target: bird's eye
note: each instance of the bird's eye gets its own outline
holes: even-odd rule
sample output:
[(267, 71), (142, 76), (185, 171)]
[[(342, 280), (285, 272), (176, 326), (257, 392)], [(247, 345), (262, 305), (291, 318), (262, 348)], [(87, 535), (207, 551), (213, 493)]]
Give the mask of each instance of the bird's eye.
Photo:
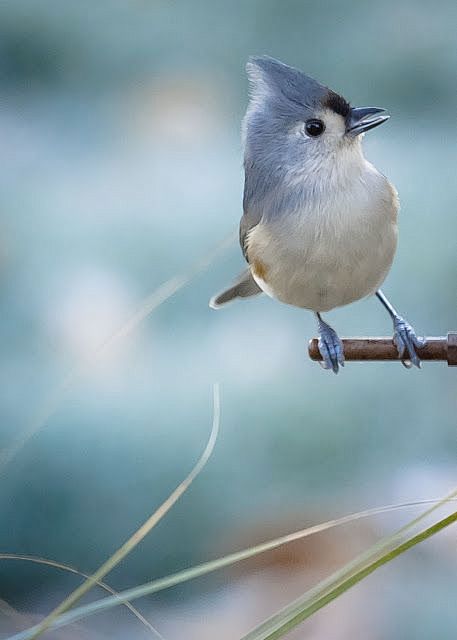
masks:
[(315, 137), (319, 136), (323, 133), (325, 129), (325, 125), (321, 120), (317, 119), (311, 119), (306, 121), (305, 128), (306, 134), (311, 137)]

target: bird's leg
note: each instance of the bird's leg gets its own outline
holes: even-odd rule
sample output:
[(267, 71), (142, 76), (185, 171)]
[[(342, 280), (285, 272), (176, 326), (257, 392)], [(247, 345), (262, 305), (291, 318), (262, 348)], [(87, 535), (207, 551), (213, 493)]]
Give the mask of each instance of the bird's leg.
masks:
[(415, 349), (423, 346), (427, 343), (425, 339), (417, 336), (414, 330), (397, 312), (385, 296), (381, 290), (377, 290), (376, 295), (386, 309), (393, 320), (394, 330), (393, 341), (397, 349), (403, 365), (409, 369), (413, 364), (419, 368), (421, 367), (420, 360), (416, 353)]
[(322, 319), (321, 315), (317, 311), (316, 315), (318, 323), (319, 338), (318, 343), (318, 347), (323, 360), (322, 366), (326, 369), (332, 369), (335, 374), (337, 374), (339, 369), (339, 365), (344, 366), (344, 355), (342, 342), (332, 327), (331, 327)]

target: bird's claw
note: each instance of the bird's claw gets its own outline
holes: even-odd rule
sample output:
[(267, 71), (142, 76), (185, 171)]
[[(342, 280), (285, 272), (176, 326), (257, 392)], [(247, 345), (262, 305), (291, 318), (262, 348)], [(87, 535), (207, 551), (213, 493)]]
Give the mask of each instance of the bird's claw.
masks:
[(416, 336), (414, 329), (402, 318), (399, 316), (394, 317), (394, 332), (393, 341), (397, 349), (403, 365), (407, 368), (411, 368), (413, 365), (421, 369), (421, 363), (415, 349), (425, 346), (426, 342), (425, 338)]
[(325, 323), (321, 323), (319, 327), (319, 333), (318, 348), (323, 360), (320, 364), (325, 369), (331, 369), (336, 374), (338, 373), (340, 364), (344, 368), (344, 355), (342, 342), (334, 330), (330, 326)]

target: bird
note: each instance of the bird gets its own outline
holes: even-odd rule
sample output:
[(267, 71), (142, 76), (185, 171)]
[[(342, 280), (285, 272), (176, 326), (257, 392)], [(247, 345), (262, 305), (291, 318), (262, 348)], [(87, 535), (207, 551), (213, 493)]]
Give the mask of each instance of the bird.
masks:
[(397, 247), (397, 219), (399, 201), (396, 189), (364, 156), (362, 142), (365, 133), (387, 121), (390, 117), (386, 110), (378, 107), (352, 107), (346, 99), (301, 71), (269, 56), (249, 57), (246, 67), (249, 84), (249, 100), (242, 126), (245, 177), (242, 214), (239, 230), (240, 245), (248, 266), (230, 287), (210, 299), (210, 307), (218, 309), (238, 298), (248, 298), (263, 293), (283, 303), (312, 311), (316, 317), (319, 336), (318, 343), (323, 367), (337, 373), (344, 364), (343, 344), (336, 332), (323, 318), (323, 313), (373, 295), (377, 297), (393, 321), (393, 341), (406, 368), (422, 365), (415, 349), (425, 346), (425, 339), (416, 335), (414, 329), (397, 311), (380, 289), (391, 267)]

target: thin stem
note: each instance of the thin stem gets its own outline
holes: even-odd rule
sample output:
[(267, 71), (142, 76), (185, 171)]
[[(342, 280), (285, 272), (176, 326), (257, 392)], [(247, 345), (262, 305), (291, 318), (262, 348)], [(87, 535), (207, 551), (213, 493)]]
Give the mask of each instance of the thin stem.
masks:
[(34, 640), (43, 634), (52, 624), (58, 616), (64, 613), (80, 600), (83, 596), (99, 582), (133, 550), (165, 515), (186, 491), (190, 485), (203, 469), (211, 455), (218, 435), (220, 419), (220, 399), (219, 384), (213, 384), (213, 422), (210, 436), (204, 451), (192, 470), (170, 495), (115, 553), (106, 560), (95, 573), (86, 580), (56, 607), (36, 628), (30, 638)]

